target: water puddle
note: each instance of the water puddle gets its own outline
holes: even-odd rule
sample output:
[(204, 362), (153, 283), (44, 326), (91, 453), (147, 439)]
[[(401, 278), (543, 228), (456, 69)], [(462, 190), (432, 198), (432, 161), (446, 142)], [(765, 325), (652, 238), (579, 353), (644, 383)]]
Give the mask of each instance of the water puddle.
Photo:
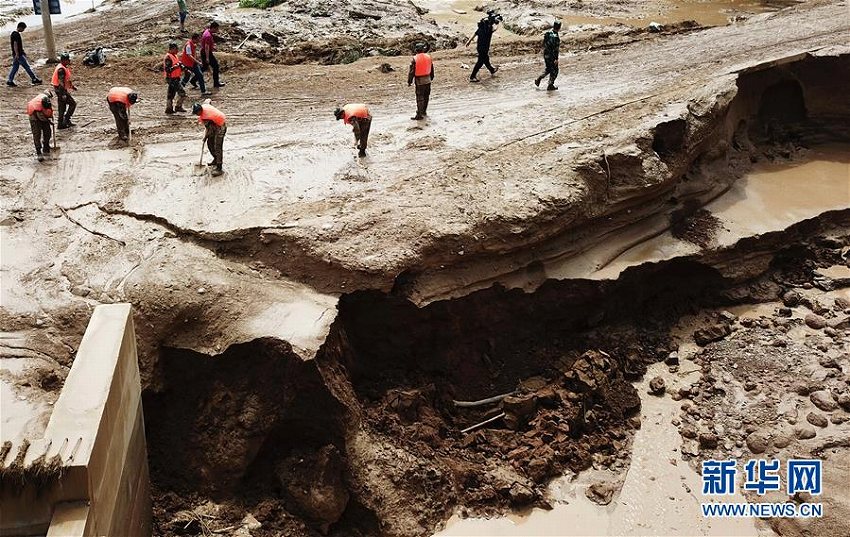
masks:
[[(484, 519), (451, 517), (444, 530), (434, 536), (533, 536), (688, 535), (743, 536), (759, 534), (751, 519), (708, 519), (701, 516), (700, 503), (711, 501), (701, 495), (701, 481), (699, 475), (680, 459), (681, 438), (677, 429), (671, 422), (679, 414), (679, 403), (668, 397), (655, 397), (647, 393), (649, 380), (656, 376), (662, 376), (668, 385), (675, 389), (682, 385), (689, 385), (699, 378), (699, 368), (689, 360), (682, 360), (679, 372), (672, 375), (664, 364), (653, 364), (636, 387), (642, 399), (642, 426), (636, 433), (632, 448), (632, 458), (622, 489), (607, 506), (596, 505), (586, 497), (584, 491), (593, 482), (606, 479), (606, 472), (594, 471), (583, 473), (574, 480), (563, 478), (554, 482), (549, 489), (550, 498), (555, 505), (551, 511), (535, 509), (525, 516), (512, 515), (500, 518)], [(724, 498), (724, 501), (744, 501), (740, 494)], [(679, 352), (687, 356), (687, 345), (682, 345)], [(607, 476), (609, 481), (617, 477)]]

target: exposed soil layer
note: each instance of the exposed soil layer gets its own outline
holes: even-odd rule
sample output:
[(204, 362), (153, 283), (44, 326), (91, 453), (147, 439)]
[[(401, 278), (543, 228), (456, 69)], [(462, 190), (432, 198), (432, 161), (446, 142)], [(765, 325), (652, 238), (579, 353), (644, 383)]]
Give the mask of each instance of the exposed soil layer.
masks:
[[(211, 499), (225, 506), (216, 523), (223, 527), (238, 522), (250, 511), (264, 526), (253, 535), (271, 535), (283, 528), (295, 535), (327, 531), (336, 535), (427, 535), (459, 504), (478, 514), (547, 503), (542, 489), (550, 479), (565, 472), (623, 465), (640, 402), (630, 382), (643, 374), (647, 364), (666, 359), (675, 348), (668, 334), (681, 316), (712, 307), (777, 299), (792, 286), (823, 280), (817, 269), (847, 262), (841, 253), (850, 242), (850, 212), (844, 210), (705, 255), (630, 269), (617, 282), (551, 281), (532, 294), (495, 288), (459, 299), (418, 308), (403, 300), (374, 291), (344, 296), (329, 339), (316, 360), (304, 362), (287, 355), (287, 346), (261, 340), (237, 346), (214, 358), (171, 349), (164, 352), (165, 390), (144, 395), (153, 478), (158, 488), (157, 524), (163, 534), (173, 533), (177, 512)], [(715, 326), (729, 320), (708, 318), (695, 338), (704, 345), (730, 333)], [(454, 401), (475, 401), (506, 392), (512, 394), (488, 405), (460, 406)], [(496, 418), (478, 429), (463, 434), (462, 429)]]
[[(190, 173), (198, 145), (187, 143), (188, 119), (161, 117), (160, 47), (141, 43), (173, 31), (173, 3), (155, 1), (144, 11), (131, 1), (95, 17), (70, 23), (62, 39), (79, 53), (103, 38), (118, 51), (103, 69), (79, 69), (81, 126), (60, 134), (63, 150), (55, 160), (35, 165), (21, 140), (23, 89), (3, 92), (3, 169), (0, 187), (10, 209), (3, 215), (4, 279), (3, 329), (17, 333), (0, 351), (43, 361), (37, 373), (15, 377), (16, 388), (58, 390), (92, 310), (97, 303), (125, 301), (134, 303), (158, 534), (343, 535), (428, 535), (459, 506), (475, 515), (548, 504), (544, 488), (553, 476), (589, 469), (626, 469), (640, 402), (632, 382), (677, 348), (670, 331), (682, 316), (713, 308), (783, 299), (792, 288), (850, 285), (816, 271), (846, 265), (850, 210), (835, 211), (729, 245), (712, 243), (714, 220), (699, 207), (723, 192), (757, 160), (793, 162), (810, 147), (850, 140), (850, 56), (834, 42), (847, 28), (842, 9), (827, 2), (743, 25), (700, 31), (687, 23), (658, 34), (626, 28), (581, 30), (564, 37), (562, 92), (535, 92), (530, 82), (539, 66), (539, 38), (494, 44), (503, 70), (470, 90), (466, 68), (472, 52), (440, 51), (433, 119), (412, 125), (407, 119), (413, 95), (399, 91), (409, 58), (388, 58), (395, 76), (370, 64), (267, 66), (238, 52), (221, 54), (229, 85), (214, 96), (229, 115), (228, 175), (219, 180)], [(548, 276), (547, 262), (577, 258), (618, 231), (637, 229), (636, 242), (657, 231), (649, 221), (699, 245), (695, 254), (628, 268), (614, 280)], [(375, 47), (404, 47), (413, 35), (353, 45), (350, 34), (324, 48), (306, 44), (287, 57), (285, 35), (247, 39), (252, 54), (285, 62), (342, 63)], [(102, 95), (119, 78), (145, 95), (133, 116), (135, 146), (103, 148), (112, 131)], [(333, 105), (354, 99), (375, 105), (377, 128), (368, 160), (352, 161), (350, 135), (330, 118)], [(719, 313), (701, 320), (692, 338), (720, 350), (739, 324)], [(228, 22), (220, 42), (231, 51), (254, 30)], [(813, 309), (841, 339), (847, 335), (839, 314)], [(220, 1), (198, 2), (197, 15), (219, 13)], [(838, 372), (823, 387), (842, 397)], [(692, 395), (709, 398), (710, 379)], [(524, 282), (515, 286), (502, 280), (516, 273)], [(367, 13), (354, 28), (373, 25)], [(718, 367), (733, 361), (719, 352)]]

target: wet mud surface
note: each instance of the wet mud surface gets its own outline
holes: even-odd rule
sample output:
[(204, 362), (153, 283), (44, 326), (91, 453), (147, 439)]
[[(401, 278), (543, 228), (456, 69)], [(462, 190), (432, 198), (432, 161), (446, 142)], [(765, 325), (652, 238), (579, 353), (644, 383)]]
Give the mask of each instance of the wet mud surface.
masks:
[[(848, 50), (834, 44), (849, 28), (840, 2), (811, 2), (716, 29), (685, 26), (658, 34), (627, 28), (566, 32), (558, 94), (538, 93), (530, 83), (540, 66), (534, 38), (501, 37), (494, 42), (499, 75), (471, 88), (467, 82), (470, 51), (440, 45), (430, 120), (410, 122), (412, 96), (404, 84), (408, 53), (343, 62), (349, 36), (329, 30), (342, 11), (323, 17), (287, 2), (270, 15), (342, 44), (298, 57), (280, 57), (290, 37), (247, 39), (248, 52), (233, 50), (253, 29), (232, 7), (208, 0), (196, 8), (226, 20), (222, 57), (228, 84), (212, 98), (230, 116), (224, 177), (194, 171), (201, 134), (190, 117), (161, 118), (158, 53), (130, 55), (150, 33), (173, 32), (172, 4), (154, 1), (144, 13), (126, 1), (85, 19), (63, 23), (65, 43), (83, 50), (95, 34), (117, 47), (106, 68), (79, 70), (79, 128), (60, 134), (58, 156), (42, 164), (34, 163), (19, 111), (25, 88), (0, 93), (2, 226), (2, 364), (4, 429), (35, 435), (59, 389), (94, 305), (123, 301), (134, 303), (157, 535), (431, 535), (452, 517), (498, 516), (510, 511), (572, 517), (555, 486), (588, 500), (568, 503), (595, 522), (586, 533), (604, 534), (605, 512), (621, 521), (605, 531), (638, 534), (654, 522), (670, 531), (706, 532), (705, 526), (680, 526), (693, 510), (692, 497), (676, 489), (668, 519), (641, 501), (660, 493), (649, 479), (671, 464), (687, 485), (702, 457), (752, 451), (748, 435), (766, 439), (765, 452), (786, 456), (825, 454), (832, 474), (829, 515), (812, 528), (825, 535), (846, 533), (842, 460), (846, 459), (847, 309), (850, 185), (846, 191), (850, 73)], [(349, 30), (404, 43), (425, 23), (435, 41), (465, 32), (460, 8), (433, 3), (434, 25), (411, 4), (396, 3), (385, 25), (366, 14)], [(101, 96), (119, 75), (144, 96), (132, 113), (134, 143), (127, 149), (116, 144)], [(332, 107), (351, 100), (368, 102), (375, 118), (368, 158), (355, 160), (350, 132), (332, 121)], [(784, 430), (806, 424), (811, 411), (828, 421), (814, 437), (785, 443)], [(738, 525), (728, 533), (810, 531), (786, 520), (773, 526)], [(828, 392), (836, 408), (812, 410), (814, 392)], [(660, 466), (647, 447), (657, 440), (667, 452)], [(636, 21), (648, 13), (625, 2), (621, 7)], [(741, 406), (753, 406), (752, 424), (745, 424)], [(648, 395), (656, 375), (668, 386)], [(8, 404), (21, 410), (7, 421)]]

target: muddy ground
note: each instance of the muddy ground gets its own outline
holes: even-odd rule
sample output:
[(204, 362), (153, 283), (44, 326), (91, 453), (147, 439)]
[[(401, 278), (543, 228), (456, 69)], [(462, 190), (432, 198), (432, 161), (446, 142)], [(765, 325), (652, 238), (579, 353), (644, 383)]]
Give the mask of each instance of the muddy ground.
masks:
[[(680, 420), (686, 460), (752, 450), (750, 435), (765, 438), (770, 451), (788, 427), (803, 426), (812, 392), (827, 392), (836, 401), (824, 432), (780, 447), (783, 456), (830, 453), (830, 508), (816, 534), (846, 534), (842, 457), (846, 458), (847, 314), (835, 292), (847, 288), (850, 193), (811, 218), (767, 231), (735, 236), (704, 208), (758, 163), (794, 164), (823, 144), (850, 144), (850, 55), (837, 44), (850, 28), (843, 2), (811, 2), (714, 29), (673, 20), (662, 33), (605, 22), (564, 32), (559, 93), (538, 92), (530, 82), (540, 69), (538, 37), (500, 36), (493, 48), (499, 76), (469, 86), (470, 51), (452, 46), (471, 26), (445, 23), (445, 5), (357, 3), (353, 26), (336, 31), (344, 10), (288, 2), (268, 16), (272, 29), (220, 2), (197, 2), (192, 13), (214, 14), (225, 23), (221, 54), (227, 85), (212, 98), (230, 117), (223, 178), (194, 170), (201, 133), (189, 117), (164, 117), (158, 43), (176, 36), (171, 3), (127, 0), (61, 26), (60, 44), (77, 52), (108, 42), (110, 62), (103, 68), (78, 67), (78, 128), (59, 134), (60, 151), (49, 163), (35, 163), (21, 110), (30, 88), (0, 91), (2, 163), (3, 380), (48, 415), (94, 304), (132, 301), (138, 337), (157, 534), (332, 535), (429, 535), (455, 511), (487, 515), (550, 503), (545, 486), (552, 478), (589, 469), (627, 470), (632, 436), (639, 424), (640, 396), (633, 385), (650, 365), (667, 359), (682, 345), (681, 322), (711, 337), (695, 358), (706, 372), (695, 387), (665, 395), (691, 401)], [(413, 96), (404, 83), (410, 42), (424, 38), (436, 46), (437, 76), (427, 122), (411, 122)], [(375, 117), (368, 158), (355, 161), (350, 133), (332, 120), (333, 106), (348, 101), (367, 101)], [(119, 146), (102, 95), (116, 82), (138, 88), (143, 101), (132, 110), (133, 145)], [(600, 275), (621, 253), (668, 229), (688, 247), (658, 263), (632, 263), (612, 275)], [(578, 9), (599, 17), (646, 17), (647, 3), (543, 3), (539, 11)], [(737, 305), (768, 304), (764, 320), (720, 313)], [(761, 409), (749, 432), (738, 409), (740, 399)], [(802, 297), (780, 312), (771, 304), (795, 292)], [(38, 55), (37, 30), (25, 35), (32, 56)], [(783, 534), (806, 531), (785, 520), (776, 526)], [(469, 407), (466, 403), (508, 394), (496, 401)], [(515, 6), (502, 3), (508, 22)]]

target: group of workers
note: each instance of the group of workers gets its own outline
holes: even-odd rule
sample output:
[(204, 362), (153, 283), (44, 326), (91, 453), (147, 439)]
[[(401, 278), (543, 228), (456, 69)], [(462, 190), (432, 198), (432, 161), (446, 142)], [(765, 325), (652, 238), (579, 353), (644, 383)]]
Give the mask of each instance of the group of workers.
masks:
[[(188, 111), (183, 107), (187, 83), (200, 90), (202, 98), (211, 95), (206, 88), (203, 72), (211, 69), (214, 87), (219, 88), (225, 85), (219, 78), (219, 65), (214, 53), (214, 35), (218, 32), (219, 24), (213, 20), (202, 35), (194, 32), (181, 51), (177, 43), (170, 43), (163, 59), (163, 71), (167, 88), (165, 113), (169, 115)], [(427, 115), (432, 82), (435, 76), (434, 63), (423, 42), (415, 46), (408, 74), (408, 86), (415, 85), (416, 113), (411, 119), (422, 121)], [(227, 130), (226, 115), (206, 100), (202, 103), (195, 103), (191, 110), (205, 126), (205, 140), (212, 157), (212, 175), (221, 175), (223, 171), (223, 141)], [(40, 161), (51, 151), (50, 144), (53, 121), (52, 93), (46, 90), (26, 103), (36, 153)], [(75, 90), (68, 53), (62, 53), (51, 80), (58, 103), (58, 129), (66, 129), (74, 126), (71, 120), (76, 108), (76, 102), (70, 93)], [(138, 93), (129, 87), (117, 86), (110, 89), (105, 99), (114, 118), (119, 139), (128, 143), (130, 136), (129, 110), (139, 99)], [(484, 66), (494, 75), (498, 68), (490, 64), (489, 51), (493, 33), (503, 18), (491, 10), (479, 23), (476, 32), (467, 42), (467, 47), (476, 37), (478, 58), (470, 76), (470, 82), (479, 82), (478, 73)], [(337, 107), (333, 115), (347, 125), (351, 125), (360, 157), (365, 157), (372, 118), (367, 106), (360, 102)], [(549, 80), (547, 90), (558, 90), (554, 83), (558, 74), (559, 34), (561, 23), (556, 20), (551, 29), (544, 35), (543, 48), (545, 70), (534, 82), (537, 87), (548, 74)], [(21, 22), (12, 36), (12, 47), (15, 62), (7, 84), (11, 86), (19, 63), (31, 75), (33, 85), (42, 83), (28, 68), (19, 33), (27, 26)]]

